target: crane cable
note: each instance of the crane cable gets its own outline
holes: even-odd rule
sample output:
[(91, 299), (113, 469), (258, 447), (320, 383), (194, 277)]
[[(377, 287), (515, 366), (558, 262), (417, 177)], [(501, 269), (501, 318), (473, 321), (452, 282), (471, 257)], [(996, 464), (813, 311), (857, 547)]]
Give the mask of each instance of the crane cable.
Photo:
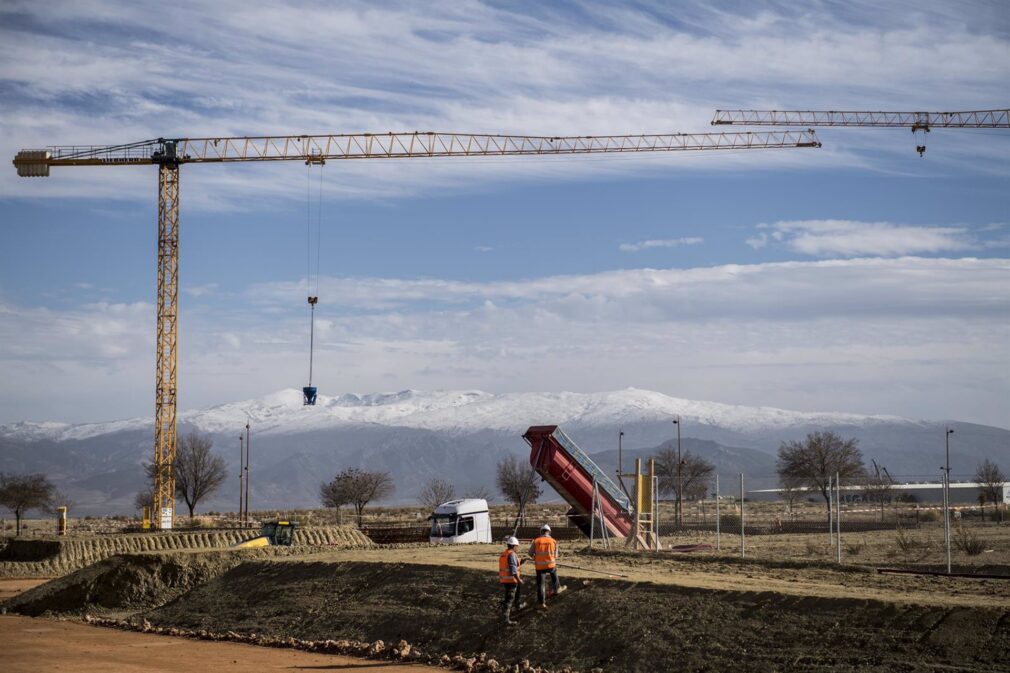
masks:
[(312, 226), (311, 171), (312, 161), (306, 161), (307, 172), (306, 179), (306, 284), (310, 309), (310, 335), (309, 374), (308, 387), (312, 386), (314, 355), (314, 310), (318, 300), (321, 247), (322, 186), (323, 186), (322, 162), (319, 162), (318, 200), (316, 216), (316, 259), (314, 285), (313, 289), (312, 252)]

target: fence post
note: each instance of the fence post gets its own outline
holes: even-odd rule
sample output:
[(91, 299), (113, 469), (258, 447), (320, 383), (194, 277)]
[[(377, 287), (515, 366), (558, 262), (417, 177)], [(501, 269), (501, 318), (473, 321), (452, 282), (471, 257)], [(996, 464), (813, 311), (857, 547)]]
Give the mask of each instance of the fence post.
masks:
[(841, 508), (840, 477), (837, 471), (835, 476), (836, 492), (836, 562), (841, 564), (841, 530), (840, 526), (841, 522)]
[(652, 489), (653, 503), (653, 526), (656, 550), (657, 551), (661, 550), (660, 534), (659, 505), (658, 476), (654, 476), (653, 479)]
[(740, 472), (740, 524), (741, 546), (741, 558), (745, 558), (745, 516), (744, 493), (744, 474)]
[(719, 477), (717, 473), (715, 476), (715, 487), (716, 521), (716, 545), (717, 551), (721, 551), (720, 532), (720, 503), (719, 499), (720, 495), (719, 482)]
[(834, 545), (834, 529), (833, 506), (833, 485), (832, 478), (829, 474), (827, 487), (828, 495), (828, 516), (829, 548)]
[(950, 503), (949, 478), (949, 473), (945, 469), (943, 485), (944, 499), (943, 505), (944, 507), (944, 524), (945, 534), (946, 556), (946, 564), (947, 574), (951, 574), (951, 534), (949, 517)]

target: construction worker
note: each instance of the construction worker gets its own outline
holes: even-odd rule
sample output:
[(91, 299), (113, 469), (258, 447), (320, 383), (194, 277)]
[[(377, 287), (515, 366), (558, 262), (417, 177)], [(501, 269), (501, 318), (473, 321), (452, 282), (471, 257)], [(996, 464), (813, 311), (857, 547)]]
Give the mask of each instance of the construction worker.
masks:
[(534, 561), (536, 572), (538, 598), (541, 609), (546, 609), (546, 601), (547, 593), (544, 584), (546, 576), (550, 576), (552, 583), (552, 595), (558, 594), (560, 587), (556, 566), (558, 551), (557, 543), (551, 536), (551, 527), (545, 523), (540, 530), (540, 536), (534, 539), (530, 548), (530, 555)]
[(518, 609), (520, 602), (521, 587), (523, 583), (520, 572), (521, 563), (517, 551), (519, 544), (519, 540), (512, 535), (505, 539), (506, 548), (499, 557), (499, 581), (503, 590), (501, 606), (503, 617), (503, 623), (510, 626), (517, 623), (510, 618), (513, 607)]

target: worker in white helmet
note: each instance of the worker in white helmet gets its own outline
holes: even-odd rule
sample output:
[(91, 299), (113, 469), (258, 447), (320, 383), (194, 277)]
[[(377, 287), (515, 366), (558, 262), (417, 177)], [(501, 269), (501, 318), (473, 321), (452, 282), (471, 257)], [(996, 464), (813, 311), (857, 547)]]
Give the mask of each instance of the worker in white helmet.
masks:
[(519, 541), (513, 535), (505, 538), (506, 548), (499, 557), (499, 581), (503, 590), (501, 606), (504, 624), (510, 626), (516, 623), (510, 617), (513, 607), (518, 608), (520, 604), (521, 587), (523, 583), (520, 572), (521, 561), (517, 552)]
[(551, 527), (545, 523), (540, 530), (540, 536), (533, 540), (529, 552), (534, 561), (536, 572), (537, 593), (540, 609), (546, 609), (547, 591), (545, 585), (545, 581), (548, 575), (551, 579), (552, 585), (550, 593), (552, 596), (560, 592), (560, 585), (557, 573), (556, 565), (558, 554), (558, 544), (551, 536)]

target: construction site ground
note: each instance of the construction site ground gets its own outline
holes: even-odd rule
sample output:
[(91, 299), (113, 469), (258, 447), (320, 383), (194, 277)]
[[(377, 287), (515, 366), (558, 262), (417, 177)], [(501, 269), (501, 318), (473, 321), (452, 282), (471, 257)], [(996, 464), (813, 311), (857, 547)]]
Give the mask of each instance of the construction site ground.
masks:
[[(189, 673), (199, 669), (219, 673), (247, 673), (251, 671), (339, 671), (357, 673), (380, 670), (384, 673), (417, 673), (434, 670), (430, 667), (411, 664), (402, 664), (284, 649), (267, 648), (238, 643), (196, 641), (186, 638), (155, 635), (104, 628), (63, 620), (44, 620), (12, 615), (0, 616), (0, 640), (4, 645), (0, 660), (6, 673), (36, 673), (40, 671), (86, 673)], [(0, 591), (7, 591), (12, 580), (0, 580)]]
[[(782, 556), (739, 560), (733, 552), (688, 554), (587, 550), (584, 544), (563, 546), (562, 562), (585, 568), (559, 570), (567, 589), (544, 613), (530, 607), (518, 613), (519, 626), (506, 629), (498, 623), (497, 545), (431, 546), (427, 544), (369, 548), (292, 548), (283, 554), (205, 550), (143, 552), (115, 556), (17, 596), (5, 603), (12, 612), (76, 618), (89, 614), (132, 623), (133, 627), (194, 635), (255, 640), (297, 639), (297, 646), (315, 647), (341, 639), (362, 643), (410, 643), (420, 662), (437, 662), (444, 656), (459, 669), (480, 670), (481, 655), (512, 668), (525, 660), (549, 670), (608, 671), (860, 671), (1005, 670), (1010, 656), (1010, 580), (878, 574), (872, 566), (843, 564), (803, 557), (804, 544), (777, 540)], [(130, 638), (138, 634), (79, 625), (103, 639)], [(892, 546), (892, 534), (866, 537), (869, 545)], [(530, 604), (535, 588), (530, 569), (524, 591)], [(193, 644), (223, 647), (216, 641)], [(827, 543), (812, 535), (814, 546)]]

